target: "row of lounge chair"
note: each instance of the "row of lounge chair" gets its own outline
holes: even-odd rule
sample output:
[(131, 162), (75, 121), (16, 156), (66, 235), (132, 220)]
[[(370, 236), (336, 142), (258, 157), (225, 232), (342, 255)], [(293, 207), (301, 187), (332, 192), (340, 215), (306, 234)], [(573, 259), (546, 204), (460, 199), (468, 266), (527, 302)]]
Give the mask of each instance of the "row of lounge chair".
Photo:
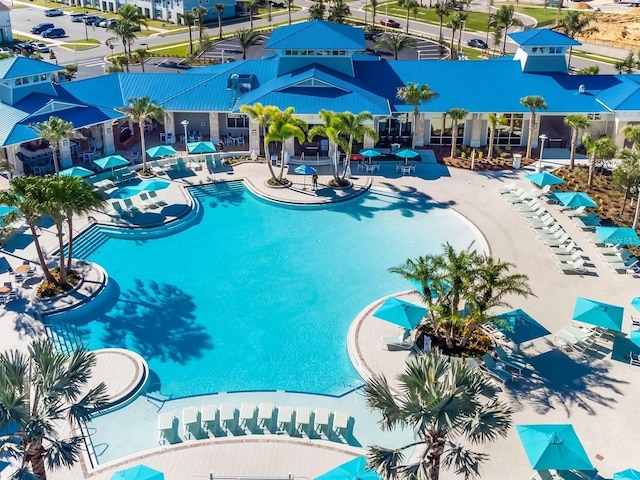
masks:
[[(132, 198), (122, 199), (122, 203), (118, 200), (114, 200), (110, 203), (117, 216), (122, 217), (128, 216), (130, 217), (141, 212), (140, 208), (133, 202)], [(159, 208), (168, 204), (160, 197), (159, 197), (155, 191), (150, 191), (148, 192), (142, 192), (135, 197), (139, 202), (140, 207), (144, 210)]]
[[(289, 406), (275, 407), (273, 403), (260, 403), (258, 407), (252, 403), (242, 403), (238, 410), (233, 404), (222, 404), (219, 409), (214, 405), (204, 405), (201, 410), (194, 407), (185, 408), (182, 412), (182, 434), (184, 439), (199, 439), (219, 436), (257, 434), (288, 434), (294, 436), (304, 436), (308, 438), (323, 438), (329, 440), (346, 440), (351, 420), (350, 414), (344, 411), (331, 412), (328, 408), (316, 408), (314, 412), (308, 407), (299, 407), (295, 409)], [(158, 419), (158, 440), (161, 445), (174, 443), (179, 441), (177, 432), (178, 420), (173, 413), (161, 413)]]
[(594, 233), (589, 235), (589, 238), (595, 243), (598, 250), (602, 255), (607, 264), (618, 273), (625, 273), (634, 276), (638, 276), (640, 273), (640, 268), (638, 259), (631, 255), (629, 251), (619, 245), (607, 245), (601, 243), (597, 235)]
[[(197, 170), (201, 170), (202, 168), (201, 156), (193, 156), (188, 158), (188, 163), (182, 157), (163, 159), (165, 160), (156, 160), (150, 163), (150, 167), (156, 176), (162, 176), (174, 171), (178, 172), (185, 171), (189, 169)], [(210, 174), (214, 172), (216, 168), (223, 168), (223, 161), (219, 155), (204, 155), (204, 162)]]

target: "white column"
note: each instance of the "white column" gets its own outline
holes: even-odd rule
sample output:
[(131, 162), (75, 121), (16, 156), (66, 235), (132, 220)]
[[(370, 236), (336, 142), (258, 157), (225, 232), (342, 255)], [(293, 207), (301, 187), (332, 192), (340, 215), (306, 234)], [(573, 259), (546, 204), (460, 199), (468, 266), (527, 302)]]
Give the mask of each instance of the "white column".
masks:
[(255, 119), (250, 119), (249, 124), (249, 149), (256, 152), (256, 154), (260, 154), (260, 129), (258, 121)]
[(73, 162), (71, 156), (70, 142), (69, 138), (60, 140), (58, 145), (59, 149), (59, 154), (60, 170), (72, 167)]
[(414, 137), (414, 143), (416, 147), (420, 147), (424, 146), (424, 133), (425, 129), (424, 126), (425, 120), (422, 114), (423, 113), (419, 113), (417, 117), (413, 119), (414, 123), (413, 127), (414, 129), (413, 133)]
[(219, 114), (216, 112), (210, 112), (208, 116), (209, 116), (209, 129), (210, 141), (217, 144), (220, 140), (219, 125)]
[(471, 133), (469, 139), (469, 145), (473, 148), (480, 147), (482, 143), (482, 138), (483, 134), (482, 127), (482, 114), (472, 114), (471, 121), (466, 124), (471, 126)]
[(116, 150), (115, 147), (114, 137), (113, 126), (112, 122), (104, 122), (102, 126), (103, 133), (103, 142), (104, 154), (107, 155), (114, 154)]
[(175, 128), (174, 113), (172, 112), (165, 112), (165, 124), (164, 122), (165, 133), (169, 134), (170, 133), (175, 139)]

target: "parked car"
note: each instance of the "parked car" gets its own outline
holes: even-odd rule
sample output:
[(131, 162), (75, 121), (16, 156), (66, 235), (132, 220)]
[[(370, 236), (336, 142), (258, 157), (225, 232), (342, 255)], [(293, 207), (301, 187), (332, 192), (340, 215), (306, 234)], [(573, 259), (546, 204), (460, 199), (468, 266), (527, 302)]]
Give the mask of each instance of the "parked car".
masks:
[(49, 53), (50, 51), (49, 47), (45, 44), (41, 42), (32, 42), (32, 46), (40, 53)]
[(10, 49), (6, 47), (0, 47), (0, 55), (4, 56), (11, 55), (12, 55), (13, 51)]
[(48, 30), (47, 30), (42, 33), (43, 38), (60, 38), (65, 36), (66, 34), (65, 30), (61, 28), (52, 28)]
[(364, 32), (364, 36), (366, 40), (374, 40), (381, 35), (382, 35), (383, 32), (379, 30), (371, 29), (369, 30), (365, 30)]
[(31, 28), (31, 33), (37, 34), (41, 34), (45, 31), (55, 27), (56, 26), (52, 23), (40, 23)]
[(71, 13), (70, 16), (72, 22), (83, 22), (84, 20), (85, 14), (83, 13)]
[(84, 23), (91, 26), (98, 17), (95, 15), (84, 15), (83, 18)]
[(53, 9), (48, 9), (44, 10), (44, 15), (48, 17), (63, 16), (64, 14), (64, 12), (60, 9), (55, 8)]
[(380, 20), (380, 24), (391, 28), (400, 28), (400, 24), (396, 21), (392, 19), (386, 18), (384, 18)]
[(488, 49), (489, 48), (486, 42), (482, 40), (477, 38), (472, 38), (474, 39), (471, 39), (467, 42), (468, 46), (476, 48), (484, 49)]
[(117, 22), (117, 19), (113, 18), (109, 19), (106, 19), (102, 21), (98, 24), (99, 27), (106, 28), (114, 28)]
[(14, 52), (20, 54), (26, 55), (30, 55), (34, 53), (35, 52), (35, 48), (30, 44), (25, 42), (17, 43), (14, 47)]

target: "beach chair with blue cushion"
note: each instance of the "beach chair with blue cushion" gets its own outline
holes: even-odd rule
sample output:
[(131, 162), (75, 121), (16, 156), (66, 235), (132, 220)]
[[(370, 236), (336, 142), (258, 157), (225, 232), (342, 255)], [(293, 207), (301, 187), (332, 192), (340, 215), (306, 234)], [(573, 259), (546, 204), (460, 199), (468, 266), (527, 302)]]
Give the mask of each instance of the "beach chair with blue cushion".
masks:
[(122, 217), (127, 216), (131, 216), (133, 213), (123, 207), (123, 205), (118, 201), (112, 201), (111, 204), (112, 207), (117, 216)]
[(158, 422), (158, 441), (160, 445), (171, 444), (176, 441), (176, 434), (175, 430), (176, 426), (176, 419), (172, 413), (163, 413), (159, 415)]
[(214, 173), (215, 167), (214, 161), (212, 156), (210, 155), (206, 155), (205, 158), (205, 163), (207, 167), (208, 172), (210, 173)]
[(177, 167), (178, 171), (185, 171), (187, 170), (187, 166), (183, 158), (181, 157), (180, 156), (177, 160)]
[(513, 374), (512, 374), (500, 366), (490, 354), (486, 354), (482, 356), (482, 360), (484, 363), (484, 367), (487, 372), (492, 376), (498, 380), (503, 383), (513, 380)]
[(127, 198), (123, 200), (124, 206), (127, 210), (128, 211), (132, 214), (140, 213), (140, 211), (136, 205), (135, 206), (131, 198)]
[(148, 194), (150, 199), (155, 202), (157, 206), (165, 206), (168, 204), (154, 191), (149, 191)]
[(149, 196), (147, 192), (142, 192), (139, 194), (139, 198), (143, 209), (150, 209), (157, 208), (158, 206), (155, 201), (152, 200)]
[(222, 159), (220, 155), (214, 154), (213, 156), (214, 162), (216, 167), (222, 169), (224, 165)]
[(511, 350), (497, 344), (494, 349), (495, 354), (496, 354), (501, 362), (505, 364), (505, 366), (514, 370), (519, 374), (522, 374), (522, 370), (526, 369), (527, 365), (523, 357), (517, 354)]

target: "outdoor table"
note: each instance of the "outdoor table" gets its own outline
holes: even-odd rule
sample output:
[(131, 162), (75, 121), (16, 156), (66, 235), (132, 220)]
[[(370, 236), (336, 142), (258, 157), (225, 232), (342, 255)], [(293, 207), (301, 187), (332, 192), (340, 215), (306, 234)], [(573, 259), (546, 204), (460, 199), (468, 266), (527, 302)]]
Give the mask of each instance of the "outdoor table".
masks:
[(22, 274), (27, 273), (31, 270), (31, 266), (29, 265), (21, 265), (14, 269), (14, 271), (17, 273)]
[(6, 294), (10, 292), (11, 292), (12, 288), (8, 286), (0, 286), (0, 294)]
[(371, 173), (375, 171), (375, 170), (379, 170), (379, 164), (365, 164), (365, 168), (367, 173)]

